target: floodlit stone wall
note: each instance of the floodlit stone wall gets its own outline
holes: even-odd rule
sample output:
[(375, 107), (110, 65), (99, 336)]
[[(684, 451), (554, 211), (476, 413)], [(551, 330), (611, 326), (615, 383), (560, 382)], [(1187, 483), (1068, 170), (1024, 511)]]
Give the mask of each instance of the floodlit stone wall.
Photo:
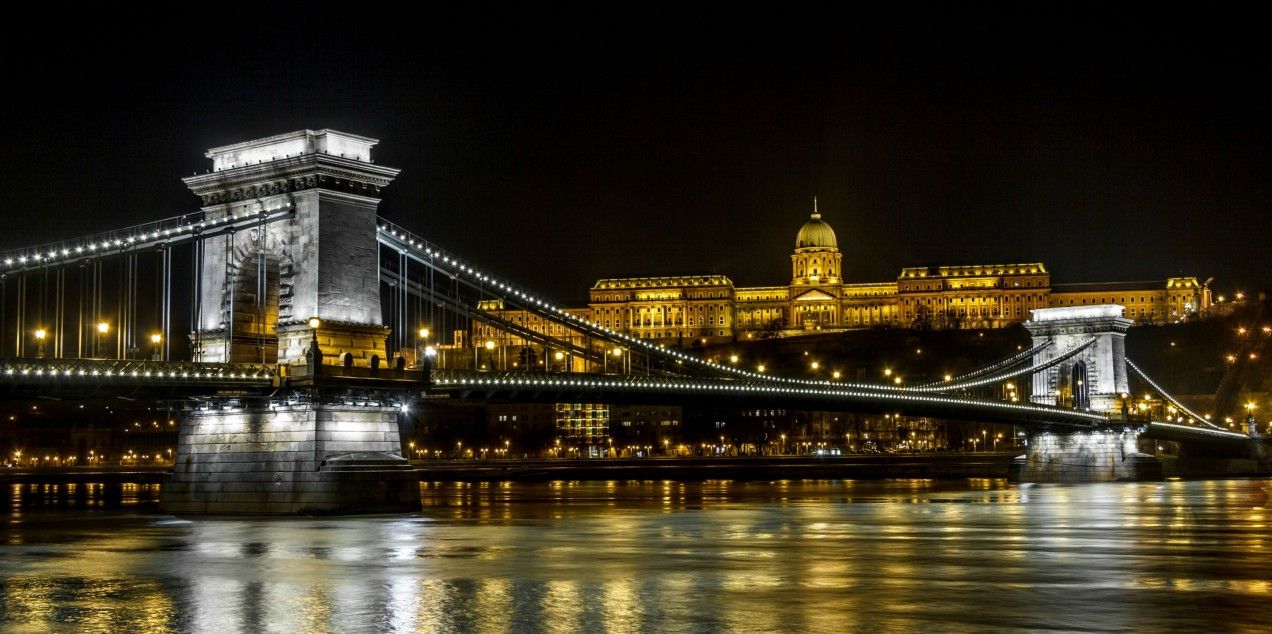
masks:
[[(396, 408), (325, 405), (274, 407), (263, 406), (194, 412), (181, 427), (173, 476), (162, 488), (163, 509), (176, 513), (311, 513), (382, 512), (419, 508), (418, 479), (400, 457), (401, 450)], [(350, 462), (331, 461), (352, 456), (361, 458)], [(391, 464), (394, 456), (401, 464)]]
[(1155, 457), (1138, 452), (1138, 432), (1131, 429), (1110, 429), (1106, 430), (1034, 433), (1028, 437), (1028, 448), (1023, 465), (1019, 465), (1019, 479), (1023, 482), (1084, 482), (1152, 480), (1161, 478), (1161, 464)]

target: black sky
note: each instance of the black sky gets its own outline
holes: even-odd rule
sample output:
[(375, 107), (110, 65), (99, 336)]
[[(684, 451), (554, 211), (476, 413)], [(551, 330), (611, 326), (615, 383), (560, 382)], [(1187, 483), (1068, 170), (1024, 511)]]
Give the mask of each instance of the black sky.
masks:
[(817, 194), (825, 217), (837, 231), (848, 281), (892, 280), (903, 265), (1043, 260), (1057, 282), (1158, 279), (1179, 273), (1216, 278), (1220, 290), (1272, 286), (1266, 254), (1272, 229), (1269, 172), (1270, 59), (1260, 19), (1253, 15), (1164, 13), (1165, 6), (1004, 6), (963, 3), (821, 13), (777, 5), (741, 14), (736, 4), (685, 12), (681, 6), (476, 7), (462, 14), (431, 10), (395, 17), (371, 5), (326, 13), (299, 5), (215, 10), (203, 4), (160, 16), (144, 12), (59, 15), (10, 32), (2, 45), (9, 66), (0, 152), (5, 249), (191, 212), (198, 206), (178, 178), (209, 167), (205, 148), (297, 129), (330, 127), (381, 138), (376, 162), (404, 169), (384, 195), (382, 214), (487, 267), (561, 300), (579, 301), (595, 278), (620, 274), (725, 273), (743, 285), (786, 283), (793, 238)]

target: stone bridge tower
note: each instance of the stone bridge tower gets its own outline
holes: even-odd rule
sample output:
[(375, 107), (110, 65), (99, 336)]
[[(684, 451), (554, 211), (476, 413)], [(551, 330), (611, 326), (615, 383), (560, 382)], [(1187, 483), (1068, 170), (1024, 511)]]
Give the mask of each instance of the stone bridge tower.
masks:
[[(286, 363), (302, 362), (311, 337), (316, 336), (328, 363), (337, 363), (339, 355), (350, 352), (356, 365), (367, 365), (371, 355), (385, 356), (386, 329), (380, 307), (376, 221), (380, 192), (400, 171), (372, 163), (371, 150), (378, 140), (331, 129), (298, 131), (211, 149), (206, 154), (213, 162), (211, 172), (182, 179), (201, 198), (205, 226), (214, 231), (219, 219), (249, 217), (285, 208), (295, 211), (290, 218), (253, 229), (210, 238), (201, 244), (201, 288), (194, 308), (198, 326), (191, 335), (196, 361)], [(321, 323), (312, 333), (308, 321), (316, 316)]]
[(1032, 319), (1024, 324), (1032, 335), (1034, 347), (1051, 340), (1053, 345), (1035, 354), (1034, 364), (1040, 364), (1090, 342), (1089, 346), (1076, 355), (1033, 375), (1031, 400), (1038, 403), (1110, 414), (1110, 423), (1086, 429), (1040, 429), (1027, 433), (1027, 453), (1015, 460), (1015, 477), (1025, 482), (1075, 482), (1161, 479), (1162, 464), (1151, 456), (1138, 452), (1140, 426), (1127, 423), (1118, 410), (1128, 386), (1125, 352), (1125, 333), (1133, 322), (1123, 317), (1123, 307), (1118, 305), (1093, 305), (1032, 310)]
[(1031, 332), (1034, 347), (1051, 340), (1053, 345), (1035, 354), (1034, 364), (1041, 364), (1093, 339), (1094, 343), (1079, 354), (1042, 372), (1033, 375), (1031, 400), (1037, 403), (1105, 412), (1116, 410), (1128, 388), (1125, 354), (1125, 333), (1134, 321), (1123, 317), (1123, 306), (1101, 305), (1039, 309), (1031, 311), (1033, 317), (1023, 325)]

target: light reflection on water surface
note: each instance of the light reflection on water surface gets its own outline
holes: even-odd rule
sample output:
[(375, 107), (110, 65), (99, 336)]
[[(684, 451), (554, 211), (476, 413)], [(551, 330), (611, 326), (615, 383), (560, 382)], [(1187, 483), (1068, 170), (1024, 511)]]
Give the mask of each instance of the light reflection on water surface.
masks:
[(0, 629), (104, 631), (479, 631), (483, 632), (670, 631), (981, 631), (1000, 628), (1081, 630), (1202, 631), (1272, 629), (1272, 568), (1269, 564), (1268, 481), (1233, 481), (1012, 486), (997, 480), (903, 481), (683, 482), (573, 482), (422, 485), (424, 511), (416, 516), (299, 519), (175, 518), (154, 511), (155, 488), (77, 490), (11, 484), (0, 566)]

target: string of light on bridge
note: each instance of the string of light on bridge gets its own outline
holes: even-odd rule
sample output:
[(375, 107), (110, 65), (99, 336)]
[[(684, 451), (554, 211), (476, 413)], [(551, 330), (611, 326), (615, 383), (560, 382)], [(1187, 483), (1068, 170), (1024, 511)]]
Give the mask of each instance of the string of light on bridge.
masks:
[(641, 349), (650, 354), (662, 355), (677, 362), (694, 364), (722, 373), (764, 381), (783, 381), (813, 384), (817, 382), (773, 376), (724, 365), (679, 351), (665, 349), (652, 343), (614, 330), (606, 326), (577, 316), (554, 304), (522, 290), (463, 262), (459, 259), (406, 230), (380, 218), (379, 233), (394, 239), (402, 248), (412, 249), (428, 258), (453, 268), (455, 273), (468, 275), (478, 282), (489, 284), (519, 301), (515, 303), (542, 316), (561, 323), (567, 323), (574, 327), (599, 333), (613, 342)]
[(1162, 397), (1196, 421), (1207, 426), (1226, 433), (1233, 433), (1213, 423), (1189, 409), (1167, 392), (1141, 369), (1130, 359), (1126, 357), (1125, 362), (1128, 368), (1149, 385), (1154, 390), (1162, 396)]
[(165, 243), (178, 243), (205, 237), (204, 232), (235, 230), (260, 223), (269, 223), (292, 215), (292, 203), (288, 202), (280, 205), (237, 215), (229, 214), (213, 219), (197, 218), (200, 214), (190, 214), (57, 243), (9, 250), (0, 255), (0, 262), (11, 272), (19, 272), (81, 257), (115, 254)]
[[(164, 362), (143, 362), (139, 367), (107, 368), (91, 367), (101, 363), (89, 361), (63, 365), (55, 363), (16, 365), (7, 363), (3, 367), (3, 375), (11, 380), (53, 379), (74, 378), (119, 379), (177, 379), (185, 381), (272, 381), (276, 373), (271, 367), (264, 365), (236, 365), (198, 363), (196, 369), (164, 369), (153, 367)], [(176, 365), (194, 365), (181, 363)], [(117, 362), (107, 362), (113, 365)]]

